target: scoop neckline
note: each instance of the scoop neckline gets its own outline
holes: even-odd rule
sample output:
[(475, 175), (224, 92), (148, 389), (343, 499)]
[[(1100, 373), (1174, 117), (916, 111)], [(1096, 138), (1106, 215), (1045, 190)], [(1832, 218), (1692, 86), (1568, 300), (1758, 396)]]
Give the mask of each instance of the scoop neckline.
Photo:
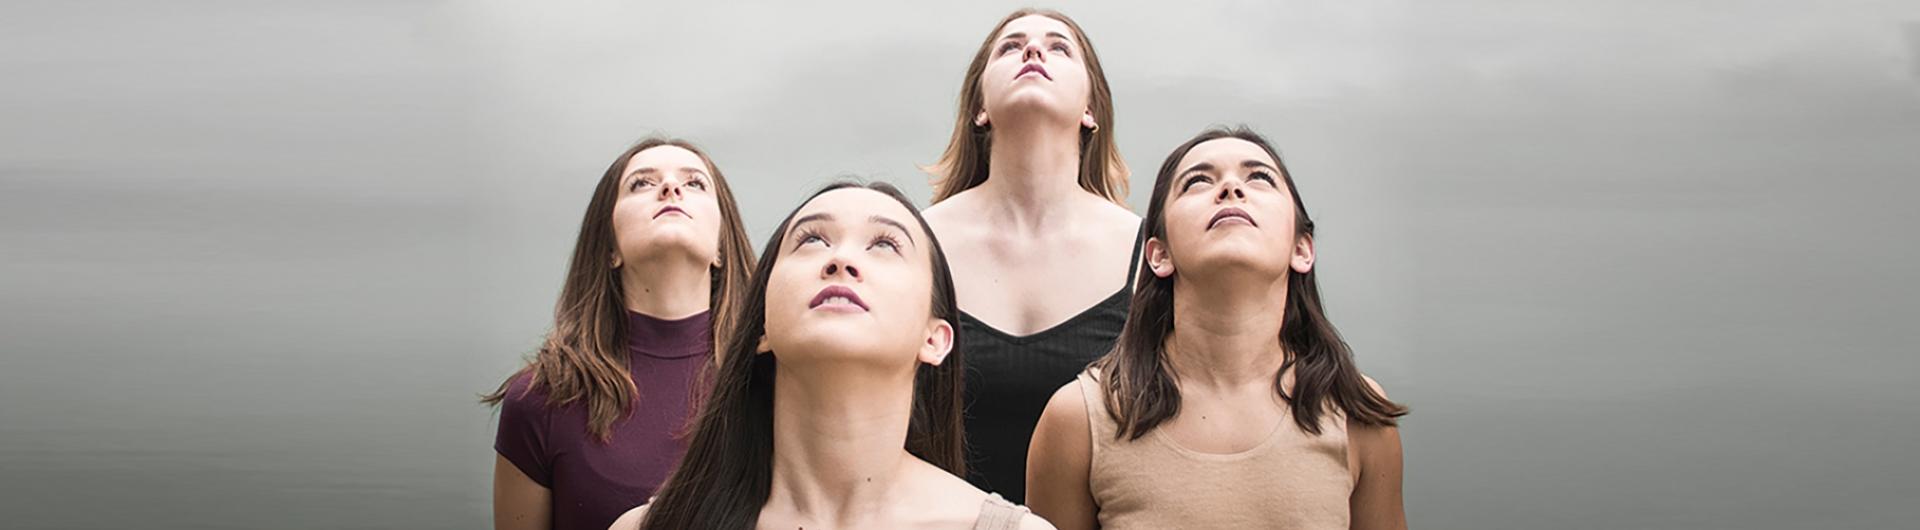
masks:
[(1262, 441), (1254, 446), (1244, 450), (1231, 453), (1215, 453), (1196, 450), (1184, 446), (1167, 433), (1164, 425), (1155, 428), (1152, 433), (1159, 441), (1181, 455), (1199, 460), (1214, 461), (1233, 461), (1242, 460), (1255, 456), (1274, 444), (1280, 437), (1281, 430), (1292, 420), (1287, 413), (1283, 413), (1281, 417)]
[(1123, 285), (1119, 290), (1064, 320), (1051, 326), (1026, 335), (1013, 335), (981, 320), (965, 310), (958, 311), (961, 317), (1004, 341), (1019, 344), (1031, 343), (1068, 328), (1094, 315), (1098, 310), (1102, 309), (1131, 292), (1128, 286)]

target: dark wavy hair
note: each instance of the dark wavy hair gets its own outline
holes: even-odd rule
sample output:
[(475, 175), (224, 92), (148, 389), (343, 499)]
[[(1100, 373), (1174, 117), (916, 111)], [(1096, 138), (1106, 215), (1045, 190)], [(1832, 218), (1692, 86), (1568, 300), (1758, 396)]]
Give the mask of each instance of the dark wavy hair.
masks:
[[(833, 190), (856, 188), (878, 191), (898, 201), (911, 212), (929, 241), (933, 287), (930, 303), (933, 317), (955, 322), (959, 315), (948, 263), (935, 236), (915, 206), (897, 188), (885, 183), (862, 184), (842, 181), (827, 186), (800, 204), (775, 230), (752, 277), (744, 304), (739, 306), (735, 331), (722, 342), (720, 362), (708, 399), (695, 424), (687, 451), (649, 506), (640, 527), (648, 529), (752, 529), (770, 493), (773, 449), (773, 393), (777, 366), (775, 356), (755, 351), (765, 330), (766, 294), (769, 280), (796, 212), (813, 198)], [(958, 476), (965, 476), (964, 431), (960, 409), (965, 350), (956, 342), (940, 366), (921, 364), (916, 370), (906, 449), (913, 455)]]
[[(1279, 338), (1288, 356), (1278, 372), (1295, 369), (1295, 384), (1291, 396), (1276, 382), (1276, 393), (1287, 402), (1295, 422), (1306, 432), (1319, 435), (1321, 414), (1334, 410), (1344, 413), (1350, 421), (1365, 425), (1393, 426), (1408, 409), (1385, 398), (1365, 381), (1355, 364), (1350, 348), (1324, 314), (1314, 271), (1303, 274), (1288, 272), (1283, 322)], [(1115, 438), (1137, 439), (1179, 413), (1182, 399), (1163, 345), (1173, 331), (1174, 277), (1156, 277), (1143, 260), (1126, 322), (1113, 350), (1093, 365), (1098, 369), (1109, 414), (1118, 425)], [(1180, 162), (1196, 145), (1219, 139), (1241, 139), (1257, 145), (1273, 158), (1294, 201), (1298, 237), (1312, 239), (1315, 228), (1292, 178), (1276, 150), (1265, 138), (1245, 127), (1207, 129), (1175, 149), (1164, 161), (1157, 176), (1145, 221), (1148, 237), (1167, 238), (1165, 208)]]

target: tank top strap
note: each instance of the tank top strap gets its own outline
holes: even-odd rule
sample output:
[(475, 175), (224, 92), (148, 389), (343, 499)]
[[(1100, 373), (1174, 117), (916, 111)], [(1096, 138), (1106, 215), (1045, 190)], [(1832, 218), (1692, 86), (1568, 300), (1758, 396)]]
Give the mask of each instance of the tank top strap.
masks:
[(1141, 254), (1146, 232), (1146, 225), (1143, 218), (1141, 225), (1137, 229), (1133, 248), (1130, 255), (1128, 273), (1126, 283), (1126, 291), (1131, 292), (1135, 287), (1135, 280), (1138, 270), (1142, 267), (1141, 258)]
[(1117, 424), (1112, 418), (1106, 405), (1104, 388), (1099, 380), (1100, 375), (1097, 369), (1089, 368), (1077, 376), (1087, 413), (1093, 452), (1092, 457), (1098, 459), (1107, 447), (1115, 442), (1114, 438), (1118, 428)]
[(1018, 530), (1029, 509), (1006, 500), (997, 493), (989, 493), (987, 498), (983, 502), (973, 530)]

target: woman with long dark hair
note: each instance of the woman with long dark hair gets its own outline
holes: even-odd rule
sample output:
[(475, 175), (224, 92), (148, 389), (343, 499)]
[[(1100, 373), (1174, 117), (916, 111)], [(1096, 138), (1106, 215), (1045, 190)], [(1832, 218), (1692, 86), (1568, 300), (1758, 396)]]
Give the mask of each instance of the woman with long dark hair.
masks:
[(628, 513), (612, 526), (617, 529), (886, 528), (1051, 528), (1022, 508), (977, 489), (957, 476), (965, 471), (960, 399), (965, 353), (956, 347), (952, 323), (957, 313), (946, 257), (917, 210), (893, 186), (839, 183), (815, 194), (784, 220), (765, 247), (733, 334), (725, 338), (714, 386), (695, 427), (686, 456), (652, 502)]
[(482, 401), (500, 407), (494, 486), (495, 527), (502, 529), (603, 529), (621, 513), (652, 495), (686, 447), (682, 435), (696, 397), (698, 373), (713, 363), (714, 339), (733, 327), (727, 315), (740, 303), (754, 259), (733, 196), (717, 166), (694, 144), (674, 139), (649, 137), (621, 153), (602, 175), (588, 204), (549, 334), (530, 362)]
[(933, 203), (925, 216), (952, 251), (961, 314), (957, 324), (971, 362), (966, 405), (972, 483), (1020, 503), (1024, 496), (1024, 472), (1030, 435), (1050, 394), (1111, 347), (1124, 322), (1133, 260), (1137, 253), (1139, 218), (1125, 207), (1128, 171), (1115, 146), (1114, 104), (1097, 52), (1078, 24), (1060, 12), (1024, 8), (1001, 19), (981, 44), (963, 76), (955, 124), (946, 151), (929, 170), (936, 176)]
[(1028, 471), (1033, 510), (1061, 528), (1218, 528), (1405, 529), (1401, 498), (1401, 453), (1396, 419), (1407, 412), (1357, 369), (1351, 351), (1324, 314), (1315, 276), (1314, 225), (1281, 158), (1263, 137), (1242, 128), (1207, 130), (1176, 149), (1160, 168), (1145, 223), (1148, 233), (1141, 282), (1133, 294), (1128, 321), (1114, 350), (1052, 396), (1033, 439)]

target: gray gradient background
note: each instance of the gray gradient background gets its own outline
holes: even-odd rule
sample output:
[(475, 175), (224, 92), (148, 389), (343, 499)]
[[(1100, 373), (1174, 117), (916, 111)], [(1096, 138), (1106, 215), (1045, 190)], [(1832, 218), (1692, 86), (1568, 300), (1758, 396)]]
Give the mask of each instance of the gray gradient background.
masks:
[[(0, 13), (0, 527), (475, 528), (488, 526), (493, 415), (474, 401), (508, 374), (543, 334), (590, 185), (616, 152), (652, 130), (672, 132), (705, 144), (732, 180), (757, 245), (804, 192), (843, 172), (893, 180), (924, 200), (929, 190), (914, 165), (933, 161), (951, 129), (958, 80), (973, 48), (1010, 4), (971, 6), (722, 7), (611, 2), (10, 2)], [(1331, 310), (1368, 372), (1415, 410), (1404, 425), (1407, 512), (1415, 528), (1911, 528), (1920, 517), (1920, 391), (1916, 389), (1914, 196), (1920, 157), (1920, 6), (1909, 2), (1502, 2), (1060, 4), (1086, 27), (1106, 63), (1117, 100), (1119, 145), (1134, 169), (1132, 204), (1140, 212), (1156, 166), (1171, 147), (1209, 123), (1249, 122), (1281, 146), (1322, 226), (1321, 269)]]

